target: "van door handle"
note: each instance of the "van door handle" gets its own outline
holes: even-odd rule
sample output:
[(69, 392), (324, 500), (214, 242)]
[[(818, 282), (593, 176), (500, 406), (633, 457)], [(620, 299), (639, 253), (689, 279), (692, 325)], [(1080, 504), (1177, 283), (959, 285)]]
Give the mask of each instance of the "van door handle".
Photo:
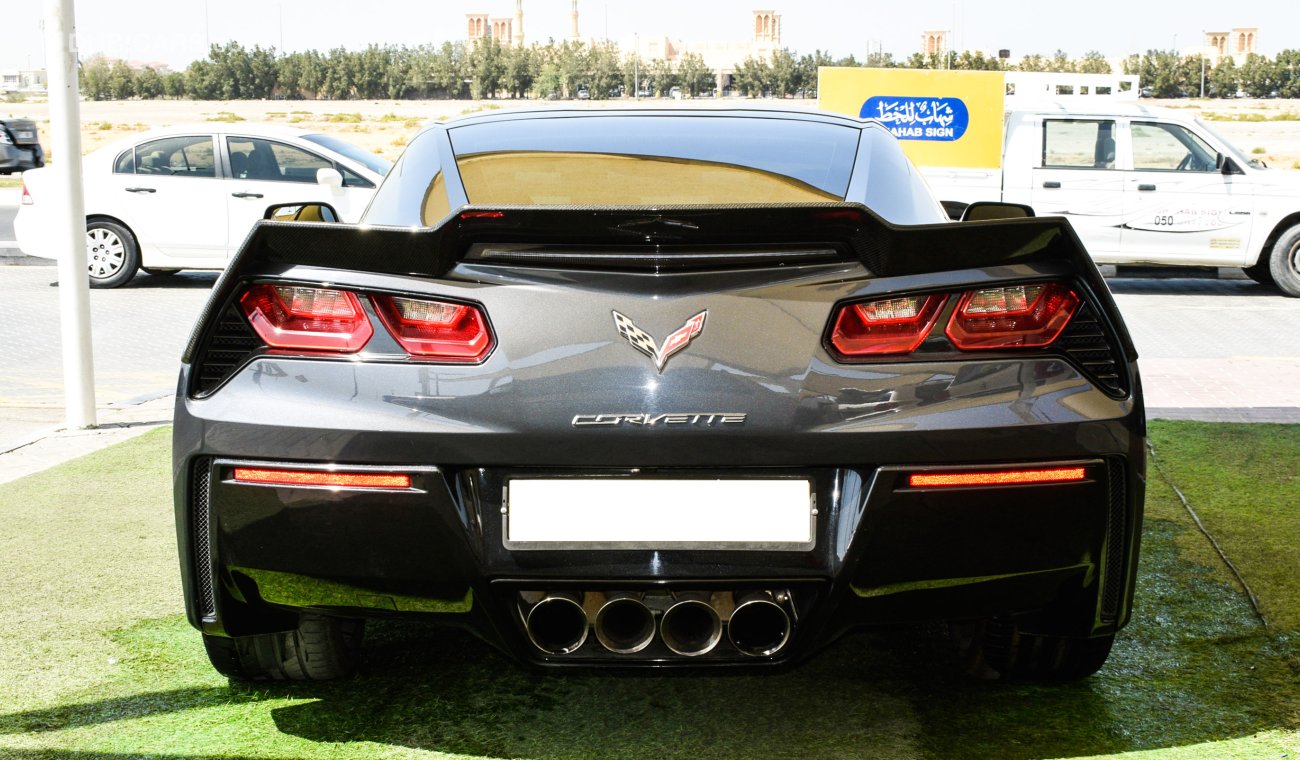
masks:
[(257, 193), (239, 192), (230, 194), (236, 198), (256, 198), (258, 199), (263, 198), (263, 194)]
[(130, 187), (124, 189), (128, 192), (135, 193), (155, 193), (157, 189), (146, 187)]
[(1140, 191), (1154, 191), (1157, 189), (1155, 184), (1139, 184), (1137, 189)]
[(1042, 187), (1049, 189), (1058, 189), (1061, 187), (1061, 183), (1058, 181), (1044, 181)]

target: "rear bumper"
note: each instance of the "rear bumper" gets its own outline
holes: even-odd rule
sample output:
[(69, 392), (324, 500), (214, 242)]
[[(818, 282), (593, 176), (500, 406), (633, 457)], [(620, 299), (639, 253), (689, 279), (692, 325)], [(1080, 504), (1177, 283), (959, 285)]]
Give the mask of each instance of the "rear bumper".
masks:
[(2, 144), (0, 148), (0, 173), (19, 172), (42, 167), (45, 165), (43, 149), (38, 144), (26, 145), (18, 145)]
[[(806, 425), (733, 437), (719, 431), (663, 432), (652, 447), (623, 435), (586, 440), (568, 430), (528, 435), (517, 430), (459, 429), (451, 415), (414, 414), (391, 396), (384, 402), (394, 417), (377, 419), (372, 409), (316, 409), (313, 423), (276, 390), (342, 379), (339, 364), (258, 361), (208, 400), (179, 396), (175, 433), (177, 521), (190, 622), (211, 634), (242, 635), (285, 628), (299, 608), (361, 616), (407, 616), (462, 625), (519, 659), (545, 663), (675, 664), (653, 645), (636, 657), (611, 656), (594, 638), (560, 657), (530, 644), (520, 609), (521, 594), (789, 591), (797, 624), (789, 645), (773, 658), (741, 657), (723, 647), (688, 664), (781, 662), (811, 653), (847, 628), (911, 621), (1017, 615), (1026, 631), (1072, 636), (1105, 635), (1124, 625), (1131, 609), (1144, 483), (1143, 426), (1141, 407), (1078, 385), (1069, 402), (1048, 413), (1058, 386), (1022, 391), (1021, 423), (994, 437), (970, 411), (975, 398), (998, 403), (996, 391), (985, 386), (972, 396), (917, 400), (924, 413), (888, 415), (877, 423)], [(575, 474), (623, 477), (805, 477), (813, 482), (817, 507), (814, 547), (799, 551), (587, 550), (507, 550), (502, 519), (503, 483), (511, 475), (553, 476)], [(249, 463), (285, 467), (374, 467), (411, 474), (413, 488), (397, 492), (251, 485), (232, 482), (232, 466)], [(1087, 479), (1065, 484), (927, 490), (907, 487), (904, 474), (917, 467), (1034, 466), (1081, 462)]]

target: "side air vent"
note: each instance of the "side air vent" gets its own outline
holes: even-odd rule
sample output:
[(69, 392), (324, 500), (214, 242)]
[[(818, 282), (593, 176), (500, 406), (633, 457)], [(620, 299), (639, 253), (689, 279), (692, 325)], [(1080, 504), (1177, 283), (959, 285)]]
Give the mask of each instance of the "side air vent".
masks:
[(1107, 466), (1109, 486), (1109, 495), (1104, 583), (1102, 591), (1101, 618), (1103, 622), (1113, 623), (1117, 618), (1123, 591), (1126, 530), (1126, 516), (1127, 512), (1125, 480), (1125, 469), (1121, 463), (1110, 459)]
[(1120, 362), (1118, 353), (1103, 324), (1097, 317), (1097, 311), (1085, 300), (1056, 342), (1085, 374), (1110, 394), (1119, 397), (1126, 396), (1129, 390), (1125, 371)]
[(193, 392), (196, 397), (210, 394), (247, 361), (252, 354), (264, 346), (235, 304), (231, 303), (224, 310), (195, 358)]
[(198, 593), (199, 608), (202, 618), (214, 618), (216, 614), (214, 581), (211, 556), (210, 484), (212, 460), (208, 457), (199, 457), (193, 464), (192, 481), (191, 532), (194, 550), (193, 554), (195, 586)]

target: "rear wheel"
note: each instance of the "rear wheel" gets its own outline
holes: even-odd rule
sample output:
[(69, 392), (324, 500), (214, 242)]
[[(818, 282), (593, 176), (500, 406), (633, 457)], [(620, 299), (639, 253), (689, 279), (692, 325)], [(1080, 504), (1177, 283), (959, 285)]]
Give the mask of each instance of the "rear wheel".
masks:
[(962, 670), (975, 677), (988, 680), (1001, 679), (1067, 681), (1085, 678), (1097, 672), (1106, 662), (1114, 642), (1114, 634), (1099, 637), (1079, 638), (1022, 633), (1013, 622), (1001, 618), (950, 625)]
[(87, 258), (90, 286), (96, 288), (113, 288), (121, 286), (133, 278), (140, 264), (138, 247), (133, 235), (120, 224), (104, 220), (88, 221), (86, 238)]
[(303, 613), (296, 629), (286, 632), (229, 638), (204, 634), (203, 638), (209, 659), (216, 670), (229, 678), (237, 680), (255, 680), (321, 681), (351, 677), (356, 671), (365, 621)]
[(1272, 278), (1279, 289), (1288, 296), (1300, 297), (1300, 225), (1296, 225), (1285, 231), (1274, 246), (1269, 261), (1269, 267)]

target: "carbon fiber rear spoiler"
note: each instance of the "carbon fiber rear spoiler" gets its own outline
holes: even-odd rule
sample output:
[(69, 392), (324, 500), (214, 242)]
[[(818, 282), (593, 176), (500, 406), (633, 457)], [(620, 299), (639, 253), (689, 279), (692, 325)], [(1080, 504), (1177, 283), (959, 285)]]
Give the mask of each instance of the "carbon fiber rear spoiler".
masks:
[[(665, 260), (706, 247), (829, 248), (860, 261), (874, 277), (893, 277), (985, 267), (1057, 262), (1084, 280), (1113, 315), (1116, 310), (1104, 280), (1066, 219), (1054, 217), (909, 226), (892, 225), (861, 204), (827, 203), (653, 208), (586, 207), (464, 207), (433, 228), (372, 227), (355, 225), (259, 221), (215, 288), (212, 300), (199, 321), (199, 328), (208, 321), (209, 311), (225, 301), (234, 283), (247, 276), (273, 276), (298, 266), (436, 278), (445, 274), (478, 245), (513, 245), (644, 249)], [(197, 330), (185, 354), (188, 361), (198, 335)], [(1132, 354), (1131, 342), (1121, 328), (1121, 337)]]

